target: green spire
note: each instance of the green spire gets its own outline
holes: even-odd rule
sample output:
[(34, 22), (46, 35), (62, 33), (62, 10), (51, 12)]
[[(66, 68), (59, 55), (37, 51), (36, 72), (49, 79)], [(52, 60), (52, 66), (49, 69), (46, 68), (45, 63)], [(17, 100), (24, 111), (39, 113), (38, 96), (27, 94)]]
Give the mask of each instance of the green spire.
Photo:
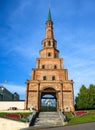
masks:
[(48, 21), (52, 21), (50, 9), (49, 8), (48, 17)]

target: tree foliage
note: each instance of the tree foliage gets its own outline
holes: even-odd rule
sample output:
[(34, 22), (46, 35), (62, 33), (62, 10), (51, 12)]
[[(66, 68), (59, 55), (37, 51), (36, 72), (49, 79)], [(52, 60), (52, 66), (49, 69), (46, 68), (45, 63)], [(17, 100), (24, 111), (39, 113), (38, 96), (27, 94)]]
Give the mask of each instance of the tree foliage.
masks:
[(78, 95), (75, 100), (76, 104), (75, 103), (76, 109), (94, 109), (95, 107), (95, 85), (91, 84), (90, 84), (88, 88), (84, 85), (82, 85), (78, 94)]

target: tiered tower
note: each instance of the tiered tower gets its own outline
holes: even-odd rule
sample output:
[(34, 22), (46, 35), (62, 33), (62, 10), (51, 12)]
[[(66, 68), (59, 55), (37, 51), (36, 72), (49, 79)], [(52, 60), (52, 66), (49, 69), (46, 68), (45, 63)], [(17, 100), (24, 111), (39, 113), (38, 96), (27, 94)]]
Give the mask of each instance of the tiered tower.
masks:
[(74, 112), (74, 103), (73, 84), (73, 80), (68, 80), (68, 70), (66, 69), (64, 69), (63, 63), (63, 59), (61, 58), (59, 58), (59, 51), (56, 46), (57, 45), (57, 41), (54, 39), (53, 26), (50, 9), (48, 15), (48, 19), (46, 22), (46, 27), (45, 38), (42, 42), (42, 48), (40, 51), (40, 58), (37, 58), (36, 61), (36, 68), (32, 69), (32, 78), (31, 80), (27, 80), (26, 96), (25, 107), (27, 109), (31, 107), (32, 106), (34, 106), (36, 109), (41, 111), (41, 99), (42, 99), (44, 95), (48, 95), (49, 94), (53, 95), (56, 100), (56, 106), (57, 110), (59, 109), (62, 111), (68, 112), (70, 111)]

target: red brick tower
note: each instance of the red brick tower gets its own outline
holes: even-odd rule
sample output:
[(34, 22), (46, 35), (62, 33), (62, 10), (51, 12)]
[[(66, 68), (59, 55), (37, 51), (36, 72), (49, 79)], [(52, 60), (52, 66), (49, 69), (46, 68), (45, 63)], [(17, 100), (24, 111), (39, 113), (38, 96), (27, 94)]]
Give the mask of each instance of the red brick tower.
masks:
[(51, 16), (50, 9), (48, 15), (48, 19), (46, 22), (46, 29), (45, 38), (42, 42), (42, 48), (40, 51), (40, 58), (37, 58), (36, 61), (36, 68), (32, 69), (32, 78), (31, 80), (27, 80), (26, 96), (25, 107), (27, 109), (33, 106), (38, 110), (41, 110), (41, 101), (42, 97), (46, 94), (50, 94), (54, 96), (56, 100), (56, 106), (57, 110), (59, 109), (63, 111), (69, 112), (70, 111), (74, 112), (74, 103), (73, 86), (73, 82), (72, 80), (68, 80), (68, 70), (66, 69), (64, 69), (63, 63), (63, 59), (61, 58), (59, 58), (59, 52), (56, 47), (57, 42), (54, 38), (53, 29), (53, 24)]

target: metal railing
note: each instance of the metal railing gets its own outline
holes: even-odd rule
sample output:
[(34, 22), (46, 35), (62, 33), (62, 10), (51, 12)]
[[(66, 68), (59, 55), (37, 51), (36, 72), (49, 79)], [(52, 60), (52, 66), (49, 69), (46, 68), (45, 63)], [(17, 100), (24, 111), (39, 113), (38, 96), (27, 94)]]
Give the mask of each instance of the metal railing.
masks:
[(62, 111), (58, 110), (59, 115), (63, 125), (64, 127), (66, 120), (65, 118), (66, 118), (64, 114), (63, 115)]
[(28, 119), (29, 125), (29, 127), (34, 125), (35, 121), (39, 114), (39, 112), (37, 111), (33, 111), (34, 112), (30, 115), (29, 115)]

